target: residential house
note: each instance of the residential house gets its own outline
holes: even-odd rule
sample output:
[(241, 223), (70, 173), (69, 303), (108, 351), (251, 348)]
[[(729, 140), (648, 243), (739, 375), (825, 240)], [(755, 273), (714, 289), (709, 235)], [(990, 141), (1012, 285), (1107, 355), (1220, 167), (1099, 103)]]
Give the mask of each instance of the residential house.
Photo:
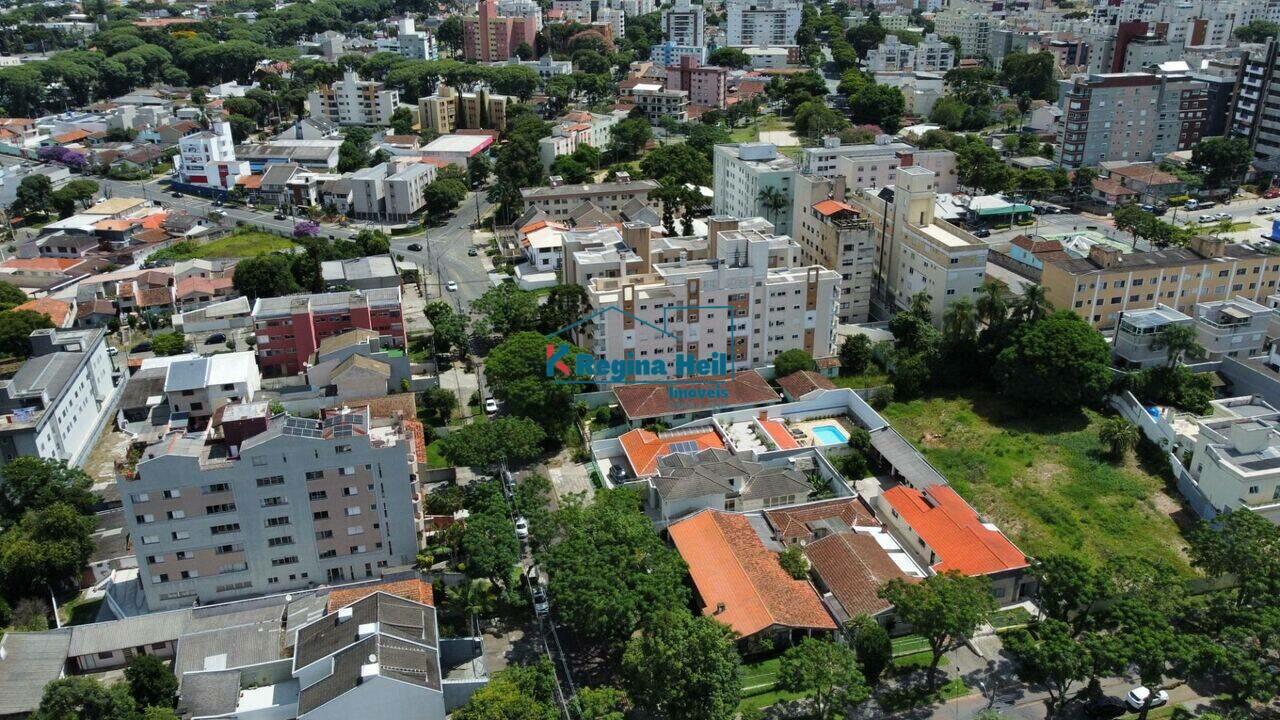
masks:
[(647, 383), (617, 385), (611, 389), (629, 427), (635, 428), (652, 423), (662, 423), (672, 427), (730, 409), (748, 408), (776, 403), (779, 395), (756, 370), (744, 370), (725, 377), (691, 379), (688, 383), (674, 385)]
[(711, 448), (694, 453), (674, 453), (658, 458), (658, 474), (649, 478), (646, 505), (661, 525), (667, 525), (691, 514), (708, 508), (732, 512), (746, 512), (802, 502), (813, 492), (813, 487), (805, 473), (785, 464), (768, 466), (739, 458), (727, 450)]
[(628, 173), (621, 172), (614, 182), (579, 184), (567, 184), (557, 177), (551, 177), (549, 187), (521, 188), (521, 197), (526, 206), (544, 212), (550, 220), (558, 220), (567, 217), (569, 213), (584, 202), (591, 202), (606, 212), (617, 213), (634, 200), (647, 204), (650, 193), (658, 188), (658, 184), (651, 180), (632, 180)]
[(172, 414), (193, 418), (206, 418), (212, 416), (225, 405), (253, 401), (261, 388), (261, 377), (252, 351), (220, 353), (208, 356), (189, 354), (165, 358), (166, 372), (164, 391)]
[(1111, 342), (1112, 353), (1121, 367), (1147, 368), (1168, 362), (1168, 353), (1162, 341), (1162, 335), (1166, 329), (1175, 326), (1193, 326), (1194, 322), (1192, 318), (1165, 305), (1160, 304), (1153, 308), (1140, 309), (1123, 314), (1119, 321)]
[(325, 261), (321, 263), (321, 274), (327, 288), (331, 290), (342, 288), (358, 290), (398, 287), (400, 283), (400, 275), (393, 258), (389, 255), (377, 255), (341, 260)]
[(1267, 330), (1274, 314), (1270, 308), (1242, 297), (1237, 296), (1226, 300), (1200, 303), (1196, 304), (1194, 309), (1198, 343), (1204, 348), (1206, 359), (1212, 361), (1225, 357), (1238, 358), (1249, 358), (1262, 352), (1265, 343)]

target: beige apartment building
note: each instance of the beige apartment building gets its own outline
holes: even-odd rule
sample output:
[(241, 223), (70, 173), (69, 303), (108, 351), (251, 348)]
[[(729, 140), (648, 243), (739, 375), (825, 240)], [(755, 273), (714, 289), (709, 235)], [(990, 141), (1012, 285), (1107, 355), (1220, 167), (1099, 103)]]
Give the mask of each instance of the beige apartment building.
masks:
[(1187, 315), (1195, 315), (1195, 305), (1240, 297), (1257, 302), (1274, 293), (1280, 274), (1280, 258), (1248, 245), (1211, 237), (1196, 237), (1188, 247), (1126, 254), (1096, 245), (1091, 248), (1087, 258), (1062, 257), (1046, 260), (1041, 281), (1048, 299), (1056, 308), (1072, 310), (1100, 329), (1114, 327), (1123, 312), (1165, 305)]
[(628, 172), (619, 172), (614, 182), (579, 184), (566, 184), (557, 176), (552, 176), (549, 186), (522, 188), (520, 192), (526, 208), (532, 208), (542, 211), (552, 220), (559, 220), (569, 217), (571, 212), (585, 202), (591, 202), (607, 213), (616, 214), (621, 211), (634, 200), (647, 204), (650, 193), (658, 188), (658, 183), (652, 180), (633, 180)]
[(487, 129), (501, 131), (506, 129), (507, 109), (515, 100), (509, 96), (493, 94), (485, 87), (471, 93), (458, 93), (449, 85), (442, 85), (437, 94), (418, 99), (420, 126), (424, 129), (430, 129), (442, 135), (454, 133), (457, 129)]
[(907, 308), (913, 295), (925, 291), (931, 298), (930, 310), (934, 324), (939, 326), (947, 306), (963, 297), (974, 298), (985, 281), (987, 246), (966, 231), (934, 216), (937, 174), (928, 168), (907, 164), (896, 169), (894, 186), (878, 190), (869, 187), (849, 204), (864, 215), (873, 228), (871, 234), (875, 244), (875, 280), (871, 299), (885, 316)]
[(342, 125), (364, 125), (385, 126), (390, 124), (392, 115), (399, 104), (399, 91), (388, 89), (382, 82), (361, 80), (355, 72), (347, 71), (341, 80), (330, 85), (321, 85), (309, 94), (308, 101), (311, 117)]
[(745, 370), (769, 364), (779, 352), (800, 348), (817, 358), (833, 356), (839, 277), (834, 271), (798, 262), (799, 248), (789, 237), (773, 234), (768, 223), (712, 215), (708, 222), (706, 258), (692, 259), (683, 254), (673, 261), (654, 262), (647, 232), (640, 232), (642, 223), (628, 224), (631, 252), (640, 260), (633, 269), (625, 259), (617, 264), (617, 277), (594, 277), (585, 285), (595, 317), (582, 325), (577, 341), (599, 358), (611, 360), (663, 360), (673, 363), (677, 352), (707, 360), (717, 353), (725, 355), (728, 370)]
[(376, 576), (385, 568), (413, 564), (417, 548), (417, 517), (415, 429), (401, 419), (374, 418), (367, 406), (329, 411), (319, 420), (270, 413), (267, 401), (226, 404), (203, 429), (173, 429), (145, 449), (135, 467), (119, 466), (116, 480), (123, 500), (127, 534), (132, 538), (148, 608), (152, 611), (305, 588)]
[(837, 309), (839, 323), (863, 323), (869, 320), (871, 294), (875, 271), (876, 247), (872, 226), (864, 213), (845, 202), (844, 177), (827, 178), (803, 175), (797, 177), (795, 187), (796, 199), (792, 235), (799, 247), (801, 264), (818, 265), (836, 271), (840, 276), (839, 299)]

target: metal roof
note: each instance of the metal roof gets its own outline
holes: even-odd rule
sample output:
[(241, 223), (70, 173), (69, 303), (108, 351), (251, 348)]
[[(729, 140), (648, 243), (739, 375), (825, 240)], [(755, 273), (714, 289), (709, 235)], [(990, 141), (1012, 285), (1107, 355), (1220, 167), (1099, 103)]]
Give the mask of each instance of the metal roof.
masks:
[(61, 629), (37, 633), (7, 632), (0, 641), (0, 698), (0, 715), (30, 713), (39, 706), (46, 685), (62, 676), (66, 663), (68, 647), (71, 640), (71, 630)]
[(918, 450), (908, 442), (892, 427), (886, 427), (871, 434), (872, 445), (884, 458), (895, 469), (914, 487), (921, 490), (936, 485), (945, 485), (946, 481), (940, 473), (928, 463)]

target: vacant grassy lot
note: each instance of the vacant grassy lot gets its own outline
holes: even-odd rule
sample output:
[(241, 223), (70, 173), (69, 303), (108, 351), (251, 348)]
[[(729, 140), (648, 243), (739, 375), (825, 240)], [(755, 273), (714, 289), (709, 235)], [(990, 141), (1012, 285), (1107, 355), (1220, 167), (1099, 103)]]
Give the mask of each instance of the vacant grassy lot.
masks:
[(838, 376), (831, 379), (834, 385), (839, 388), (864, 389), (878, 387), (888, 384), (889, 378), (887, 374), (872, 366), (867, 371), (860, 375)]
[(1174, 517), (1182, 515), (1180, 505), (1166, 493), (1164, 480), (1130, 458), (1124, 466), (1111, 465), (1102, 457), (1097, 431), (1103, 417), (1089, 410), (1067, 417), (1020, 414), (996, 396), (984, 392), (890, 404), (882, 414), (907, 439), (921, 449), (958, 492), (995, 523), (1027, 554), (1078, 553), (1097, 561), (1125, 554), (1169, 561), (1185, 573), (1192, 573), (1183, 554), (1185, 543)]
[(295, 244), (287, 238), (262, 232), (250, 231), (231, 235), (199, 246), (196, 257), (206, 259), (252, 257), (271, 252), (291, 249)]

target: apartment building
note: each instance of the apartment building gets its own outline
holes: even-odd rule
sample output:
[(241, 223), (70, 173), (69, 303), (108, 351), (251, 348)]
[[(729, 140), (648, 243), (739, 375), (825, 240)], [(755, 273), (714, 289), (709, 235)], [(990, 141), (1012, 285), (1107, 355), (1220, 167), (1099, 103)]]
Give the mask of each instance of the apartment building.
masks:
[(916, 64), (916, 46), (902, 43), (896, 35), (889, 35), (876, 47), (868, 50), (865, 61), (865, 69), (869, 72), (900, 72), (906, 70), (914, 69)]
[(544, 167), (549, 169), (556, 157), (571, 154), (582, 146), (590, 146), (602, 151), (606, 149), (611, 136), (613, 126), (617, 124), (623, 116), (619, 111), (608, 114), (593, 113), (585, 111), (573, 111), (559, 118), (552, 127), (550, 135), (539, 140), (539, 156)]
[(415, 510), (416, 458), (414, 431), (401, 419), (375, 424), (367, 406), (325, 412), (320, 419), (271, 414), (265, 400), (228, 405), (203, 429), (175, 428), (143, 451), (135, 467), (121, 466), (117, 475), (128, 535), (133, 538), (140, 576), (149, 609), (157, 610), (304, 588), (379, 575), (384, 568), (413, 564), (417, 548)]
[(988, 54), (990, 48), (991, 32), (999, 20), (989, 13), (953, 8), (936, 14), (934, 20), (936, 34), (940, 37), (957, 37), (960, 41), (960, 52), (963, 57), (978, 57)]
[(679, 59), (678, 64), (666, 68), (667, 77), (666, 86), (668, 91), (686, 91), (690, 103), (706, 107), (722, 109), (726, 106), (728, 68), (713, 66), (704, 66), (697, 58), (686, 56)]
[(1121, 313), (1164, 305), (1184, 314), (1193, 314), (1196, 303), (1207, 303), (1241, 297), (1257, 302), (1276, 292), (1276, 283), (1280, 276), (1280, 259), (1259, 248), (1214, 237), (1196, 237), (1188, 247), (1176, 247), (1148, 252), (1125, 253), (1098, 245), (1091, 247), (1087, 258), (1062, 257), (1046, 259), (1041, 281), (1048, 299), (1056, 308), (1073, 310), (1098, 328), (1114, 328)]
[(230, 123), (219, 119), (213, 123), (210, 130), (181, 137), (178, 142), (179, 151), (173, 160), (175, 174), (179, 183), (226, 190), (234, 188), (239, 179), (251, 173), (248, 161), (237, 160)]
[(1198, 421), (1199, 429), (1188, 469), (1206, 499), (1217, 512), (1245, 509), (1259, 514), (1280, 525), (1280, 468), (1275, 461), (1280, 455), (1280, 414), (1274, 413), (1245, 417), (1211, 418)]
[(1142, 369), (1164, 364), (1168, 361), (1168, 353), (1162, 344), (1162, 336), (1166, 329), (1175, 326), (1194, 327), (1194, 321), (1191, 317), (1163, 304), (1158, 304), (1154, 307), (1126, 312), (1121, 317), (1111, 340), (1112, 353), (1118, 366)]
[(324, 339), (358, 328), (374, 330), (389, 338), (388, 344), (398, 347), (405, 346), (405, 331), (402, 315), (400, 287), (371, 290), (300, 295), (257, 299), (252, 312), (259, 366), (265, 375), (293, 374), (299, 372)]
[(430, 32), (419, 31), (415, 29), (415, 22), (413, 18), (406, 17), (401, 19), (397, 22), (397, 40), (399, 52), (404, 57), (421, 60), (438, 60), (438, 55), (434, 34)]
[(685, 91), (666, 88), (662, 83), (637, 83), (622, 91), (621, 102), (630, 103), (642, 111), (650, 122), (656, 124), (661, 117), (671, 117), (684, 122), (688, 117), (689, 93)]
[(1207, 112), (1207, 85), (1186, 75), (1156, 75), (1145, 73), (1111, 73), (1076, 77), (1060, 82), (1060, 106), (1064, 113), (1064, 121), (1058, 138), (1062, 148), (1060, 157), (1062, 165), (1069, 167), (1096, 166), (1105, 161), (1157, 161), (1173, 151), (1190, 149), (1199, 140)]
[(703, 5), (690, 3), (690, 0), (676, 0), (672, 6), (663, 9), (661, 18), (664, 40), (676, 46), (701, 47), (706, 45), (705, 22), (705, 13)]
[(826, 136), (819, 147), (804, 148), (800, 166), (801, 173), (831, 178), (843, 176), (846, 188), (854, 190), (870, 187), (884, 187), (894, 183), (897, 168), (905, 162), (934, 171), (936, 191), (942, 193), (955, 192), (958, 188), (956, 176), (956, 155), (952, 151), (943, 149), (920, 150), (907, 143), (893, 141), (890, 136), (879, 136), (874, 143), (860, 144), (841, 144), (837, 136)]
[(425, 188), (436, 178), (437, 168), (433, 163), (414, 162), (402, 164), (385, 163), (353, 172), (348, 178), (351, 189), (350, 214), (359, 219), (374, 219), (390, 223), (406, 223), (425, 208)]
[(1194, 309), (1198, 341), (1205, 351), (1205, 360), (1214, 361), (1227, 357), (1246, 359), (1262, 353), (1273, 312), (1268, 307), (1243, 297), (1233, 297), (1226, 300), (1197, 303)]
[(768, 364), (779, 352), (800, 348), (817, 358), (834, 355), (839, 277), (834, 271), (798, 262), (799, 246), (786, 235), (774, 235), (767, 223), (720, 216), (709, 217), (706, 257), (657, 262), (648, 247), (649, 229), (641, 223), (628, 224), (636, 244), (631, 250), (639, 259), (637, 274), (631, 274), (627, 261), (616, 264), (617, 277), (594, 277), (585, 285), (593, 318), (579, 327), (578, 344), (604, 359), (675, 359), (676, 352), (707, 359), (720, 352), (732, 370), (744, 370)]
[(948, 43), (942, 40), (937, 33), (926, 33), (915, 47), (916, 51), (914, 63), (914, 71), (945, 73), (955, 65), (956, 57), (955, 49)]
[(165, 366), (164, 394), (172, 417), (179, 415), (190, 418), (208, 418), (228, 404), (253, 401), (261, 389), (261, 376), (255, 361), (255, 352), (245, 351), (202, 356), (191, 354), (154, 359), (149, 367)]
[(904, 98), (904, 112), (913, 116), (927, 117), (938, 100), (945, 96), (945, 87), (944, 74), (932, 72), (904, 71), (874, 73), (874, 80), (878, 84), (899, 88)]
[(874, 229), (863, 214), (845, 202), (843, 178), (830, 179), (813, 176), (799, 175), (796, 182), (796, 214), (792, 235), (800, 250), (799, 259), (802, 265), (817, 265), (836, 271), (840, 276), (837, 315), (840, 323), (863, 323), (869, 321), (871, 292), (875, 273), (875, 252)]
[[(744, 143), (729, 145), (715, 145), (713, 153), (714, 212), (718, 215), (741, 217), (763, 216), (779, 228), (790, 229), (793, 224), (794, 187), (798, 168), (795, 162), (779, 153), (776, 146), (770, 143)], [(775, 196), (782, 200), (779, 207), (766, 207), (767, 198)]]
[(880, 307), (877, 317), (885, 317), (906, 308), (914, 295), (925, 291), (931, 298), (930, 309), (934, 324), (940, 324), (947, 307), (961, 298), (974, 299), (985, 281), (987, 246), (962, 229), (934, 216), (937, 191), (937, 174), (927, 168), (906, 163), (906, 158), (897, 169), (894, 185), (880, 189), (866, 188), (849, 203), (863, 213), (874, 229), (873, 236), (876, 243), (876, 266), (872, 302)]
[(566, 219), (574, 209), (585, 202), (591, 202), (607, 213), (617, 214), (634, 200), (647, 204), (649, 194), (658, 188), (658, 183), (651, 180), (632, 180), (627, 172), (618, 173), (616, 180), (612, 182), (581, 184), (564, 184), (559, 177), (552, 177), (548, 187), (521, 188), (521, 195), (526, 208), (542, 211), (551, 220)]
[(308, 100), (311, 117), (343, 125), (361, 125), (386, 126), (390, 124), (392, 114), (399, 105), (399, 91), (388, 89), (382, 82), (361, 80), (355, 72), (348, 70), (341, 80), (331, 85), (322, 85), (310, 93)]
[(1247, 138), (1261, 169), (1272, 172), (1280, 169), (1280, 83), (1275, 83), (1280, 57), (1280, 45), (1275, 38), (1269, 38), (1261, 50), (1245, 50), (1242, 54), (1231, 99), (1231, 107), (1228, 131), (1231, 136)]
[(523, 43), (536, 51), (536, 36), (540, 26), (541, 12), (536, 3), (521, 4), (519, 8), (509, 8), (514, 12), (522, 12), (517, 16), (501, 14), (498, 3), (494, 0), (480, 0), (477, 4), (477, 15), (463, 16), (463, 51), (466, 59), (481, 62), (493, 62), (504, 61), (516, 55), (516, 49)]
[(476, 129), (505, 130), (507, 110), (515, 101), (509, 96), (493, 94), (485, 87), (474, 92), (458, 94), (451, 86), (441, 84), (436, 94), (419, 99), (419, 117), (423, 128), (433, 130), (439, 134), (450, 134), (459, 129)]
[(763, 47), (795, 45), (795, 37), (801, 23), (801, 4), (782, 0), (728, 0), (725, 4), (727, 16), (726, 45), (734, 47), (754, 46)]
[(517, 56), (504, 61), (491, 63), (490, 66), (500, 67), (505, 66), (515, 66), (524, 67), (535, 71), (543, 81), (561, 75), (571, 75), (573, 71), (571, 60), (556, 60), (550, 55), (545, 55), (537, 60), (521, 60)]
[(122, 377), (116, 370), (107, 351), (106, 330), (94, 328), (71, 330), (50, 328), (33, 331), (30, 337), (31, 354), (17, 369), (0, 375), (0, 464), (24, 456), (66, 461), (69, 465), (78, 466), (86, 459), (101, 427), (109, 419)]

